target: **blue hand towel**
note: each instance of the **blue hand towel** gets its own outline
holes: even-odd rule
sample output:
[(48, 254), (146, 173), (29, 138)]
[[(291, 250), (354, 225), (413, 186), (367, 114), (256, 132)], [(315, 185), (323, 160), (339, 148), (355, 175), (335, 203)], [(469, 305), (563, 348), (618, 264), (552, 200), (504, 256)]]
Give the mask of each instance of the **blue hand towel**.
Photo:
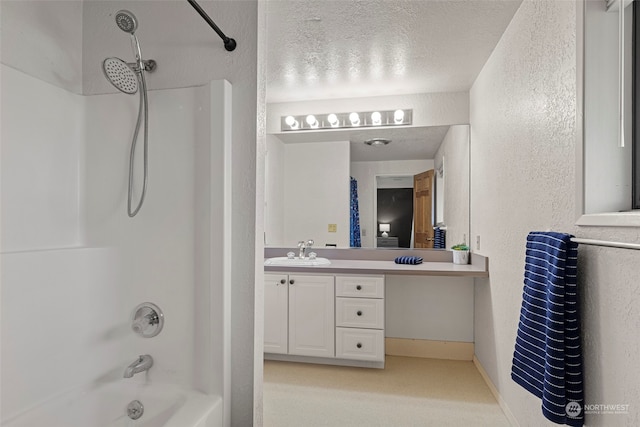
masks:
[(423, 258), (422, 257), (414, 256), (400, 256), (396, 258), (395, 259), (395, 263), (398, 264), (409, 264), (414, 265), (421, 264), (423, 260)]
[(527, 238), (523, 297), (512, 365), (511, 376), (514, 381), (533, 394), (542, 399), (542, 414), (555, 423), (581, 427), (584, 422), (584, 403), (582, 361), (580, 342), (579, 312), (577, 290), (577, 244), (571, 241), (571, 235), (551, 232), (531, 232)]
[(441, 227), (436, 227), (434, 230), (434, 238), (435, 240), (434, 245), (434, 249), (445, 249), (446, 247), (446, 230), (439, 228)]

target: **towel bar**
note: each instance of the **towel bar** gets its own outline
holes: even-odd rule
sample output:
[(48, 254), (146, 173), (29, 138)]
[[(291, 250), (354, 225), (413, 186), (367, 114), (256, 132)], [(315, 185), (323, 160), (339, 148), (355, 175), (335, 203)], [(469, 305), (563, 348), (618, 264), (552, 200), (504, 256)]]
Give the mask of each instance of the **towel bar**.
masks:
[(598, 240), (593, 239), (575, 238), (571, 238), (571, 241), (577, 243), (582, 244), (602, 246), (620, 248), (629, 249), (640, 250), (640, 244), (628, 243), (608, 241)]

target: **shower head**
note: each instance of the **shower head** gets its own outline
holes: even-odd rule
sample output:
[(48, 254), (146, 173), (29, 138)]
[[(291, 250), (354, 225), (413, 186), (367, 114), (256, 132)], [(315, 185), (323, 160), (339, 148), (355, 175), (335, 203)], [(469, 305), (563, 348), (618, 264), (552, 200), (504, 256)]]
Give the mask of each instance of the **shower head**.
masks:
[(135, 94), (138, 90), (138, 79), (136, 74), (129, 65), (119, 58), (112, 57), (110, 58), (106, 58), (103, 62), (103, 72), (111, 84), (121, 91), (127, 94)]
[(115, 19), (116, 23), (121, 30), (128, 33), (133, 35), (137, 28), (138, 24), (137, 20), (135, 16), (132, 12), (125, 10), (120, 10), (116, 12)]

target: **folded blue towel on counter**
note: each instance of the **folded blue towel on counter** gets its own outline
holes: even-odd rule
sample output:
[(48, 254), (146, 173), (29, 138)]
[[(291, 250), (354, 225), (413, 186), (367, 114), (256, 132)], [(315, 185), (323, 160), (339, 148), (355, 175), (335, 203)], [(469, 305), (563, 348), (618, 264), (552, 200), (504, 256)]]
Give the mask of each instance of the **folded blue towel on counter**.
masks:
[(396, 258), (395, 259), (395, 263), (398, 264), (408, 264), (415, 265), (420, 264), (424, 261), (422, 257), (414, 256), (400, 256)]

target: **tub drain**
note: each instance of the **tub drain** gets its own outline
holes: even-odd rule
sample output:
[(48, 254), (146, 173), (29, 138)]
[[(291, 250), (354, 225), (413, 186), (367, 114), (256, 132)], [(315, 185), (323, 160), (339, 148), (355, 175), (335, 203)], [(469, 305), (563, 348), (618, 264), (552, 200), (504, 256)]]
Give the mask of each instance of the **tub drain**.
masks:
[(128, 404), (127, 409), (127, 413), (130, 419), (135, 420), (139, 419), (142, 416), (144, 412), (144, 407), (141, 402), (137, 400), (134, 400)]

